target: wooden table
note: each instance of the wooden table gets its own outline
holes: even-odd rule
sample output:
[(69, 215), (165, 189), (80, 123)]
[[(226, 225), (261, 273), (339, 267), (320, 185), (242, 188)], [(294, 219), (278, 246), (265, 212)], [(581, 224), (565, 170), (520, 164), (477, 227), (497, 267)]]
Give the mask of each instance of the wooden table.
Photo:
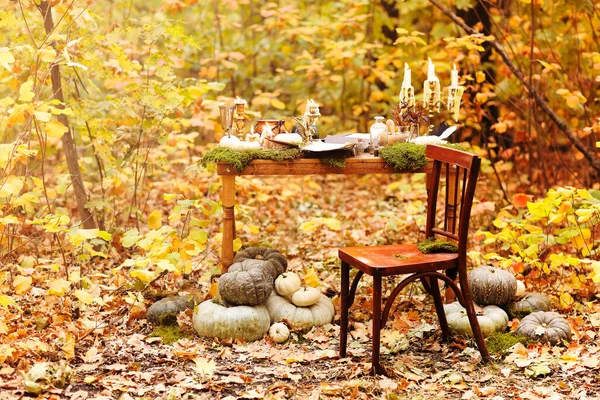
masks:
[[(256, 176), (301, 175), (350, 174), (360, 175), (369, 174), (383, 174), (402, 173), (389, 166), (382, 158), (370, 156), (345, 158), (346, 165), (343, 169), (323, 163), (319, 159), (305, 158), (289, 161), (253, 160), (242, 172), (238, 171), (230, 164), (222, 162), (217, 164), (217, 173), (221, 176), (222, 182), (221, 196), (223, 211), (223, 229), (221, 259), (224, 273), (232, 263), (234, 254), (233, 247), (233, 242), (235, 238), (235, 214), (234, 210), (235, 202), (235, 176), (249, 175)], [(427, 173), (431, 171), (431, 162), (423, 169), (411, 173)]]

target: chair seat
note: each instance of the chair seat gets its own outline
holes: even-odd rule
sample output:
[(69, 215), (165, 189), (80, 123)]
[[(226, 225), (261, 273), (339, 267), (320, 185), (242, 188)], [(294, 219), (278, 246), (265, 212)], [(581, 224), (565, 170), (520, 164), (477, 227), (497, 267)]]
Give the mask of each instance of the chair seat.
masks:
[(398, 245), (374, 246), (347, 247), (338, 250), (338, 257), (343, 261), (362, 271), (367, 274), (373, 275), (376, 270), (378, 275), (383, 276), (420, 272), (438, 271), (456, 267), (458, 259), (458, 254), (454, 253), (437, 253), (425, 254), (420, 251), (416, 245), (410, 244), (400, 244)]

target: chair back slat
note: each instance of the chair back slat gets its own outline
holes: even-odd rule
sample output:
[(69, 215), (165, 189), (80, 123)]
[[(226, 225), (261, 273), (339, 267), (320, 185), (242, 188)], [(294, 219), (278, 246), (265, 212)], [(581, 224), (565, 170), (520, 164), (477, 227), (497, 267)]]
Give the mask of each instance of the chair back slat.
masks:
[[(429, 191), (427, 213), (426, 237), (440, 235), (456, 241), (459, 249), (459, 259), (462, 259), (462, 263), (466, 262), (466, 245), (468, 234), (470, 216), (481, 160), (478, 156), (458, 150), (442, 146), (428, 145), (426, 149), (426, 156), (433, 160), (433, 166), (428, 187)], [(440, 210), (442, 215), (438, 215), (438, 202), (444, 203)], [(445, 184), (441, 183), (443, 177)]]

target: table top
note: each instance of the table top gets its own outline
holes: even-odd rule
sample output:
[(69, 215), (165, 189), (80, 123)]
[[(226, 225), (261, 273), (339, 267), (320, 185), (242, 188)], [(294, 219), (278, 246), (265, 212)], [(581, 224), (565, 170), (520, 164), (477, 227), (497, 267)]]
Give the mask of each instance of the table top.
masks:
[[(223, 176), (234, 176), (249, 175), (262, 176), (285, 175), (310, 175), (333, 174), (382, 174), (403, 173), (400, 171), (396, 170), (385, 162), (382, 158), (373, 156), (363, 156), (357, 157), (344, 158), (346, 166), (342, 168), (329, 165), (316, 158), (303, 158), (292, 160), (277, 161), (267, 160), (253, 160), (242, 172), (238, 171), (230, 164), (223, 162), (217, 163), (217, 174)], [(430, 161), (425, 168), (415, 171), (409, 171), (412, 173), (422, 173), (431, 172), (432, 165)]]

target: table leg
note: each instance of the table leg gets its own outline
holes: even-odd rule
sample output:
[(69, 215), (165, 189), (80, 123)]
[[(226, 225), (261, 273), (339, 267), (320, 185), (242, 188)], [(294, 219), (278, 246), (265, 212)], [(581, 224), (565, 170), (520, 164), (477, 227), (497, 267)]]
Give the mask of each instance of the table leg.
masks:
[(235, 213), (234, 209), (235, 203), (235, 176), (231, 175), (222, 176), (222, 187), (221, 196), (223, 211), (223, 227), (222, 242), (221, 261), (223, 269), (222, 272), (225, 273), (233, 261), (233, 242), (235, 238)]

